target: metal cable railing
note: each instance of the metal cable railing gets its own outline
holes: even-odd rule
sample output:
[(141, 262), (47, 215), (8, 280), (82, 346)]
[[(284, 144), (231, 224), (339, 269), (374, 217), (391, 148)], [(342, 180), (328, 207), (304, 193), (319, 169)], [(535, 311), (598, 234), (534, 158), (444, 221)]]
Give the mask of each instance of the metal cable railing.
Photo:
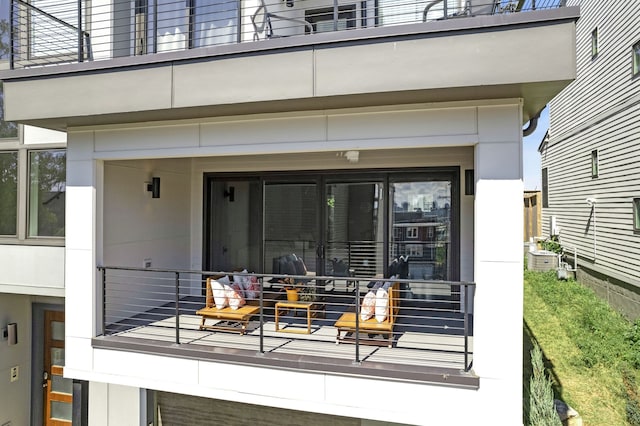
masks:
[(318, 33), (421, 23), (427, 25), (435, 21), (466, 18), (482, 15), (517, 13), (564, 6), (564, 0), (435, 0), (383, 0), (346, 3), (336, 0), (297, 1), (293, 0), (220, 0), (213, 2), (202, 2), (198, 0), (141, 0), (108, 4), (94, 4), (85, 0), (11, 0), (10, 33), (1, 35), (10, 46), (11, 68), (20, 68), (152, 54), (240, 43), (252, 43), (275, 38), (306, 36)]
[[(192, 345), (245, 350), (262, 353), (293, 354), (301, 356), (349, 359), (356, 364), (372, 361), (395, 364), (450, 368), (469, 372), (473, 361), (473, 305), (474, 283), (460, 282), (326, 276), (257, 274), (253, 273), (150, 269), (118, 267), (100, 267), (103, 298), (102, 335), (164, 341), (187, 347)], [(219, 306), (222, 296), (231, 307), (237, 295), (244, 301), (235, 308)], [(294, 300), (288, 300), (287, 290), (296, 290)], [(248, 312), (248, 318), (239, 318), (234, 312)], [(225, 293), (217, 292), (212, 276)]]

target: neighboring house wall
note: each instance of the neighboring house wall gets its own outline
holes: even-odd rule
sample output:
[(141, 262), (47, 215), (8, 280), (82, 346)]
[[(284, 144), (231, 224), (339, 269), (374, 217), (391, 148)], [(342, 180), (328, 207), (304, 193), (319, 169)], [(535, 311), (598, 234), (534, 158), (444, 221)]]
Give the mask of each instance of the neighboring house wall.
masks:
[(541, 191), (525, 191), (524, 196), (524, 241), (529, 243), (533, 238), (542, 236), (542, 225), (541, 221), (542, 213), (542, 202)]
[[(634, 229), (633, 199), (640, 197), (640, 143), (640, 75), (633, 75), (632, 46), (640, 41), (640, 3), (630, 3), (628, 8), (620, 9), (596, 0), (580, 1), (582, 15), (577, 24), (577, 78), (550, 103), (550, 126), (548, 143), (541, 146), (542, 168), (548, 171), (548, 207), (543, 209), (543, 235), (549, 237), (551, 216), (555, 217), (560, 230), (560, 241), (569, 248), (576, 247), (582, 272), (591, 274), (582, 281), (593, 284), (606, 299), (632, 317), (640, 316), (640, 234)], [(592, 56), (592, 36), (597, 28), (597, 54)], [(597, 155), (597, 170), (592, 170), (592, 155)], [(611, 284), (617, 282), (625, 288), (616, 290)], [(587, 202), (590, 197), (596, 200), (592, 208)]]

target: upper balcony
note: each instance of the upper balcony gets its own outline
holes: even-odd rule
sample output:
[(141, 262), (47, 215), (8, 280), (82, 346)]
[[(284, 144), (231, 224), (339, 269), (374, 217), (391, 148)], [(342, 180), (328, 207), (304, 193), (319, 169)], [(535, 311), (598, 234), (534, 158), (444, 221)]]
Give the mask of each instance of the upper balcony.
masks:
[(12, 0), (8, 33), (3, 36), (9, 48), (9, 70), (0, 75), (5, 84), (6, 119), (61, 130), (71, 126), (228, 115), (381, 105), (385, 104), (523, 97), (525, 121), (534, 116), (556, 93), (575, 77), (575, 22), (579, 9), (565, 6), (563, 0), (443, 0), (425, 1), (403, 0), (220, 0), (205, 3), (196, 0), (88, 1)]

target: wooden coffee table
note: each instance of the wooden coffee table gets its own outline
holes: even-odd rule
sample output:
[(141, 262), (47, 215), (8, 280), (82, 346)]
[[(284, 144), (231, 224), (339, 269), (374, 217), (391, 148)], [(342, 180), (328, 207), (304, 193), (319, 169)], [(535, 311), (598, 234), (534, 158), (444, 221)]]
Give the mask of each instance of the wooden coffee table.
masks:
[[(311, 334), (311, 307), (315, 304), (312, 302), (302, 302), (298, 301), (294, 302), (286, 301), (280, 301), (275, 303), (275, 331), (279, 332), (283, 332), (303, 334)], [(289, 309), (305, 309), (307, 314), (307, 328), (305, 329), (298, 328), (282, 329), (279, 328), (279, 317), (281, 308), (282, 310)]]

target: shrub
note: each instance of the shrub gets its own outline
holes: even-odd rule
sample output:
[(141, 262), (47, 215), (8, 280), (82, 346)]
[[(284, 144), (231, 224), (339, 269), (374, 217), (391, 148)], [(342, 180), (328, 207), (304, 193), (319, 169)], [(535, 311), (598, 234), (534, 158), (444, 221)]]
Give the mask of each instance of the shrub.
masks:
[(634, 374), (626, 368), (622, 372), (626, 403), (625, 407), (626, 411), (627, 420), (631, 426), (640, 426), (640, 397)]
[(534, 426), (559, 426), (562, 424), (554, 406), (554, 396), (551, 381), (545, 371), (542, 356), (542, 351), (535, 341), (531, 354), (532, 374), (529, 385), (528, 398), (529, 404), (524, 406), (527, 412), (528, 424)]
[(640, 318), (638, 318), (630, 327), (628, 331), (625, 333), (625, 337), (630, 347), (630, 355), (628, 360), (631, 365), (636, 369), (640, 369)]

